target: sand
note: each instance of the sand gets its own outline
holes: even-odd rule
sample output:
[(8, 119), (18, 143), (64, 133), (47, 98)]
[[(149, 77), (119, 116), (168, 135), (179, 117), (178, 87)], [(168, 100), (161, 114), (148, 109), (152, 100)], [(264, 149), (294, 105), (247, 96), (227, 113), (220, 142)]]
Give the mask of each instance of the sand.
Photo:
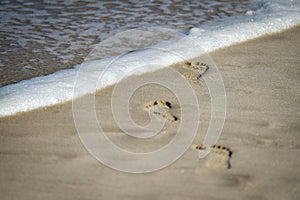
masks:
[[(231, 169), (212, 169), (205, 164), (205, 160), (198, 160), (197, 150), (190, 148), (173, 164), (161, 170), (144, 174), (130, 174), (117, 171), (102, 164), (92, 157), (83, 146), (77, 133), (74, 123), (71, 103), (41, 109), (0, 119), (0, 191), (1, 199), (163, 199), (300, 199), (300, 144), (300, 125), (299, 121), (300, 111), (300, 71), (299, 44), (300, 26), (284, 32), (215, 51), (210, 54), (217, 65), (223, 78), (227, 97), (227, 112), (225, 125), (217, 144), (228, 147), (233, 152), (230, 161)], [(113, 120), (110, 108), (112, 87), (109, 87), (96, 93), (96, 111), (100, 124), (110, 139), (121, 147), (133, 152), (147, 152), (164, 146), (174, 137), (181, 120), (168, 122), (161, 133), (152, 139), (134, 139), (122, 133)], [(163, 99), (172, 102), (172, 114), (180, 118), (181, 113), (179, 103), (174, 95), (167, 90), (158, 86), (149, 85), (139, 89), (133, 96), (130, 102), (131, 117), (140, 125), (147, 123), (148, 114), (143, 108), (145, 102), (155, 99)], [(200, 83), (191, 83), (199, 99), (200, 125), (193, 143), (201, 144), (210, 119), (210, 97), (205, 85), (200, 79)], [(84, 105), (80, 108), (88, 130), (95, 131)], [(86, 96), (76, 102), (89, 103)], [(162, 70), (153, 73), (157, 76), (162, 75)], [(176, 65), (175, 69), (182, 69), (181, 65)], [(194, 105), (182, 105), (188, 107)]]

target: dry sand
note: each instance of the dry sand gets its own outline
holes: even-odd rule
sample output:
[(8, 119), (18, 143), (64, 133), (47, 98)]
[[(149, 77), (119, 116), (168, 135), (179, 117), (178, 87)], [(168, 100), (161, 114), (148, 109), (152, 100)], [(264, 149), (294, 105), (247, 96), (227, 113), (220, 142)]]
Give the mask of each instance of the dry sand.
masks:
[[(0, 119), (0, 191), (1, 199), (139, 199), (300, 199), (300, 120), (300, 71), (299, 44), (300, 26), (282, 33), (265, 37), (216, 51), (210, 54), (218, 66), (224, 81), (227, 97), (227, 115), (225, 125), (218, 143), (232, 149), (231, 168), (227, 170), (212, 169), (205, 167), (203, 160), (198, 160), (196, 151), (190, 149), (177, 161), (165, 169), (145, 174), (127, 174), (108, 168), (93, 158), (82, 145), (74, 125), (71, 103), (37, 110), (30, 112)], [(111, 140), (129, 151), (147, 151), (156, 149), (168, 143), (174, 136), (180, 121), (167, 124), (162, 133), (153, 139), (143, 140), (133, 139), (123, 134), (113, 121), (110, 109), (111, 86), (97, 93), (96, 98), (96, 108), (99, 121)], [(133, 119), (140, 124), (146, 124), (148, 115), (143, 109), (143, 104), (154, 98), (170, 100), (173, 104), (172, 113), (180, 117), (180, 107), (174, 95), (161, 87), (152, 85), (141, 88), (132, 98), (130, 106)], [(194, 142), (201, 143), (207, 128), (210, 117), (209, 94), (204, 84), (193, 84), (199, 100), (201, 117), (199, 130)], [(85, 97), (77, 101), (85, 102)], [(87, 119), (86, 126), (90, 125)], [(160, 72), (154, 72), (159, 76)]]

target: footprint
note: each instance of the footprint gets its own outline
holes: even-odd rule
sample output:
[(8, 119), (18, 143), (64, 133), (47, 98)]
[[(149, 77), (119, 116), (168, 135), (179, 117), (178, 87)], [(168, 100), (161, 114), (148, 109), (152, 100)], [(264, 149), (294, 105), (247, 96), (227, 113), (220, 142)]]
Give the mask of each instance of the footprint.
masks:
[(198, 81), (202, 76), (209, 68), (209, 66), (207, 64), (198, 62), (193, 63), (191, 62), (185, 62), (184, 64), (183, 62), (183, 67), (190, 70), (187, 72), (183, 73), (183, 76), (188, 80), (194, 81)]
[(167, 110), (168, 110), (172, 107), (170, 102), (161, 100), (157, 100), (155, 101), (151, 101), (145, 104), (145, 108), (147, 112), (148, 111), (155, 106), (158, 106), (163, 108)]
[(197, 73), (193, 72), (185, 72), (184, 74), (183, 72), (183, 77), (188, 80), (193, 81), (198, 81), (201, 77), (202, 76)]
[(214, 169), (223, 169), (223, 170), (231, 168), (230, 159), (232, 155), (232, 151), (228, 148), (224, 146), (216, 145), (204, 145), (200, 144), (202, 145), (192, 145), (193, 149), (195, 149), (199, 151), (209, 151), (209, 154), (204, 158), (205, 160), (205, 165), (207, 168)]
[(190, 70), (198, 72), (200, 74), (202, 74), (206, 72), (209, 68), (209, 66), (207, 64), (198, 62), (192, 63), (194, 62), (185, 62), (184, 64), (183, 62), (183, 67)]
[(157, 117), (162, 118), (170, 122), (173, 122), (179, 119), (170, 112), (171, 107), (172, 107), (170, 102), (162, 100), (157, 100), (155, 101), (151, 101), (145, 104), (145, 110), (151, 114), (155, 115)]

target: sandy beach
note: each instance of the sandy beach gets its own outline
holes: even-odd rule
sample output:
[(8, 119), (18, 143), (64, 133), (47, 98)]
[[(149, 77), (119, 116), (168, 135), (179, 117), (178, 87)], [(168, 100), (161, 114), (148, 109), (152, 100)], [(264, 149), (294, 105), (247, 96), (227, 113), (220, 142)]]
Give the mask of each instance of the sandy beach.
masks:
[[(225, 124), (218, 144), (228, 147), (232, 152), (229, 169), (213, 169), (206, 166), (204, 160), (199, 160), (197, 152), (191, 147), (173, 164), (161, 170), (143, 174), (130, 174), (117, 171), (105, 166), (92, 157), (81, 143), (74, 124), (71, 102), (0, 119), (0, 193), (1, 199), (134, 199), (300, 199), (300, 143), (300, 78), (300, 42), (300, 26), (278, 34), (267, 36), (212, 52), (210, 55), (218, 67), (224, 82), (227, 99), (227, 108)], [(129, 151), (146, 152), (165, 146), (174, 136), (181, 120), (166, 123), (162, 133), (151, 139), (139, 140), (123, 134), (114, 121), (111, 109), (111, 98), (113, 87), (108, 87), (96, 93), (95, 98), (96, 113), (100, 124), (112, 142)], [(172, 114), (180, 118), (181, 108), (175, 96), (163, 87), (148, 85), (139, 89), (131, 98), (130, 107), (132, 118), (139, 124), (145, 124), (149, 118), (143, 107), (146, 102), (155, 99), (163, 99), (172, 103)], [(196, 138), (193, 143), (201, 144), (210, 120), (210, 98), (208, 90), (200, 79), (198, 83), (191, 83), (199, 100), (200, 120)], [(89, 124), (89, 113), (85, 113), (87, 129), (93, 130), (94, 126)], [(86, 96), (77, 100), (85, 105), (88, 101)], [(165, 69), (151, 73), (158, 77)], [(173, 67), (181, 72), (183, 66), (179, 64)], [(85, 112), (85, 107), (81, 106), (82, 112)]]

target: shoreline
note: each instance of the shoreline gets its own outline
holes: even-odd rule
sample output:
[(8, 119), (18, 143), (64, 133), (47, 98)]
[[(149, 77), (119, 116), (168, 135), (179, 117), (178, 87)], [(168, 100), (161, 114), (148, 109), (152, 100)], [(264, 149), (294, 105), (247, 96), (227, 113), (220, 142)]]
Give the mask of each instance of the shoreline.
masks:
[[(300, 25), (297, 25), (292, 27), (275, 33), (265, 34), (261, 36), (244, 41), (232, 44), (232, 45), (219, 48), (208, 53), (205, 53), (205, 55), (208, 55), (216, 53), (220, 51), (226, 50), (228, 48), (245, 44), (249, 42), (275, 36), (278, 35), (283, 34), (287, 32), (291, 31), (300, 27)], [(58, 106), (70, 103), (73, 101), (75, 101), (77, 99), (82, 98), (87, 95), (92, 95), (90, 94), (86, 94), (79, 97), (77, 97), (74, 99), (68, 100), (60, 103), (56, 103), (51, 105), (44, 106), (32, 109), (25, 111), (21, 111), (14, 114), (8, 115), (0, 115), (0, 119), (2, 118), (11, 117), (24, 114), (29, 112), (33, 112), (37, 110), (42, 110), (57, 106)], [(104, 86), (106, 87), (98, 89), (93, 93), (101, 92), (99, 91), (104, 90), (107, 88), (112, 87), (117, 83), (113, 83), (115, 84)], [(180, 64), (180, 61), (179, 63), (175, 63), (169, 66), (167, 66), (164, 68), (173, 67)], [(150, 72), (146, 72), (140, 75), (156, 72), (155, 71), (163, 70), (163, 68)], [(193, 60), (197, 58), (196, 56), (195, 58), (189, 59), (192, 60)], [(130, 78), (130, 76), (134, 76), (136, 75), (131, 75), (128, 77), (125, 78)], [(35, 77), (33, 78), (37, 78), (39, 77)]]
[[(227, 170), (216, 170), (207, 168), (202, 161), (197, 159), (197, 152), (189, 148), (181, 158), (171, 165), (159, 171), (139, 175), (122, 173), (109, 168), (95, 160), (82, 145), (74, 125), (71, 102), (53, 106), (41, 108), (28, 112), (0, 118), (0, 180), (0, 193), (3, 199), (30, 199), (38, 197), (45, 199), (94, 199), (98, 198), (147, 199), (184, 199), (193, 199), (201, 197), (205, 199), (300, 199), (299, 182), (300, 162), (297, 158), (300, 152), (299, 139), (299, 97), (300, 92), (299, 83), (299, 45), (300, 25), (281, 33), (258, 38), (209, 53), (218, 67), (224, 81), (227, 98), (227, 115), (224, 128), (218, 143), (232, 149), (231, 168)], [(129, 151), (146, 152), (162, 147), (174, 137), (179, 122), (168, 123), (162, 133), (155, 138), (143, 141), (135, 140), (123, 134), (113, 121), (110, 106), (112, 85), (95, 93), (97, 115), (103, 129), (110, 134), (106, 135), (115, 143)], [(172, 113), (177, 117), (181, 115), (179, 104), (175, 96), (163, 88), (150, 86), (141, 88), (132, 98), (132, 117), (140, 124), (147, 122), (147, 113), (142, 109), (145, 102), (154, 97), (167, 100), (173, 103)], [(200, 125), (194, 143), (202, 143), (210, 118), (210, 110), (209, 93), (204, 84), (192, 84), (200, 103)], [(89, 113), (85, 113), (87, 128), (91, 125), (88, 119)], [(147, 74), (159, 75), (161, 70)], [(75, 100), (84, 102), (86, 97)], [(83, 113), (86, 108), (81, 106)], [(141, 77), (148, 76), (144, 73)]]

